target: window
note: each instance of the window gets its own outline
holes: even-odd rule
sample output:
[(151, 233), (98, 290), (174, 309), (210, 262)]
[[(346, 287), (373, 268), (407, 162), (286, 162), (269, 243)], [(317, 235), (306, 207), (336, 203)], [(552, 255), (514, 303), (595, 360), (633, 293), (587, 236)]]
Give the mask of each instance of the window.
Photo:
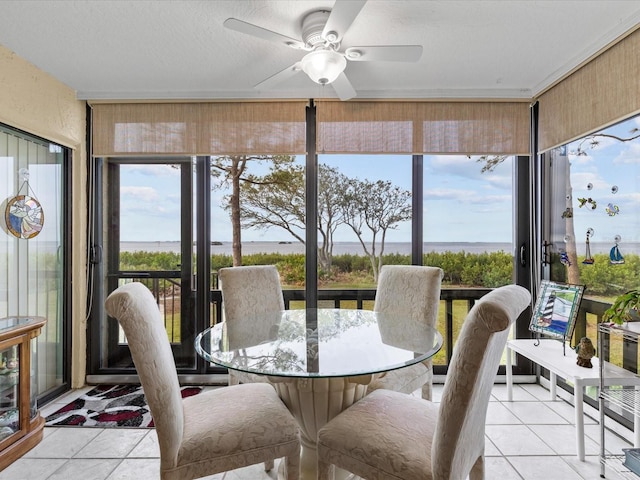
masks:
[[(215, 271), (228, 265), (277, 264), (285, 293), (285, 304), (291, 309), (313, 304), (322, 307), (373, 308), (378, 269), (383, 264), (429, 264), (454, 272), (443, 284), (451, 286), (452, 295), (462, 295), (461, 321), (472, 302), (493, 287), (513, 282), (513, 158), (496, 153), (482, 161), (464, 154), (472, 149), (489, 152), (523, 152), (527, 144), (528, 105), (521, 103), (322, 102), (316, 106), (284, 103), (273, 118), (274, 103), (131, 105), (95, 105), (94, 155), (96, 163), (108, 166), (95, 169), (109, 178), (97, 179), (96, 184), (112, 188), (103, 199), (105, 219), (98, 221), (99, 229), (115, 237), (105, 242), (105, 256), (111, 257), (129, 233), (139, 230), (150, 216), (146, 214), (127, 224), (130, 205), (122, 205), (132, 192), (145, 193), (143, 176), (130, 186), (122, 175), (139, 172), (146, 163), (176, 163), (167, 156), (184, 155), (195, 159), (189, 179), (181, 172), (181, 216), (152, 224), (163, 233), (149, 241), (157, 243), (180, 228), (182, 250), (180, 273), (184, 306), (186, 285), (190, 285), (195, 329), (217, 321), (221, 299)], [(105, 329), (93, 333), (91, 349), (114, 361), (92, 365), (92, 373), (120, 373), (131, 368), (127, 355), (109, 355), (123, 345), (120, 336), (108, 329), (106, 319), (91, 322)], [(162, 273), (151, 268), (125, 272), (120, 261), (97, 275), (96, 291), (105, 296), (116, 286), (115, 282), (141, 273), (155, 278)], [(450, 353), (454, 330), (447, 306), (441, 310)], [(203, 373), (209, 367), (185, 361), (183, 373)], [(183, 332), (173, 346), (189, 343), (188, 332)], [(431, 149), (444, 154), (427, 156), (413, 153)], [(452, 263), (460, 252), (465, 257), (461, 265)], [(483, 173), (487, 160), (499, 160)], [(183, 310), (180, 326), (187, 325), (187, 314)], [(95, 298), (95, 304), (101, 309), (103, 299)], [(124, 132), (132, 132), (132, 138), (122, 139)]]
[[(585, 299), (609, 304), (618, 295), (640, 284), (640, 207), (640, 137), (639, 133), (640, 117), (636, 117), (592, 134), (548, 152), (549, 172), (549, 245), (546, 258), (549, 263), (550, 279), (585, 286)], [(587, 337), (596, 338), (595, 316), (587, 314)]]

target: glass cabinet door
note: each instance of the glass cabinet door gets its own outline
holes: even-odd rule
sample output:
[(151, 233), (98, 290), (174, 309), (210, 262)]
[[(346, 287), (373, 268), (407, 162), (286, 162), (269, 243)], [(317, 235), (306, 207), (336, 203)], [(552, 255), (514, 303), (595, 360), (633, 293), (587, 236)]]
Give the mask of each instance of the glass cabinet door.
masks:
[(19, 363), (20, 353), (20, 345), (13, 345), (0, 351), (0, 442), (20, 430), (20, 417), (19, 413), (20, 397), (19, 378), (20, 380), (20, 367)]

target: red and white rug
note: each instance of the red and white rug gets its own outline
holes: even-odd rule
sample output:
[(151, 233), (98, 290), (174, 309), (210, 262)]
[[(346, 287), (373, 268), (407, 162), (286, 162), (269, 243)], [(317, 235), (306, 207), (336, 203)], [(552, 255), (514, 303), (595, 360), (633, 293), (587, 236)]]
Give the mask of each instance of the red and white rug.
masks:
[[(46, 426), (85, 426), (106, 428), (111, 427), (126, 427), (149, 428), (155, 426), (141, 386), (137, 385), (100, 385), (87, 392), (46, 418)], [(183, 398), (198, 394), (202, 391), (202, 387), (184, 387), (181, 389)]]

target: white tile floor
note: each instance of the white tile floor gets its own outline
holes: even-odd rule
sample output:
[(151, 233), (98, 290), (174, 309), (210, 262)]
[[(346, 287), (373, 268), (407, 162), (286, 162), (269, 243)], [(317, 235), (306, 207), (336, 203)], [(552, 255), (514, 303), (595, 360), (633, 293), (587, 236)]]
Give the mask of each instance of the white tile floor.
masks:
[[(573, 424), (573, 407), (565, 400), (549, 401), (549, 391), (540, 385), (526, 384), (514, 386), (514, 402), (506, 402), (506, 385), (495, 385), (488, 411), (486, 431), (486, 480), (565, 480), (598, 479), (600, 472), (598, 453), (600, 434), (597, 411), (585, 404), (586, 462), (579, 462), (575, 456), (575, 428)], [(0, 480), (144, 480), (158, 478), (159, 458), (155, 429), (105, 429), (85, 427), (46, 427), (43, 442), (0, 473)], [(276, 478), (275, 472), (265, 473), (261, 464), (205, 478), (209, 480), (266, 480)], [(609, 451), (631, 446), (632, 431), (608, 421), (607, 427), (614, 427), (616, 432), (607, 432), (606, 446)], [(41, 409), (44, 416), (54, 412), (82, 391), (74, 391)], [(434, 385), (434, 400), (438, 401), (442, 386)], [(559, 390), (565, 399), (570, 401), (573, 397)], [(606, 477), (615, 478), (613, 472)]]

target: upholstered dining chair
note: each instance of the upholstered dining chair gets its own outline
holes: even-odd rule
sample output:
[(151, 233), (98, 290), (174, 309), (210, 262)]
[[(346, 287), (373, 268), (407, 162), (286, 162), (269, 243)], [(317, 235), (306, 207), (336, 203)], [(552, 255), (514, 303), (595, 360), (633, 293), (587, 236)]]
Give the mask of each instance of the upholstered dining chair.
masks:
[[(246, 319), (254, 319), (267, 312), (272, 312), (284, 310), (284, 302), (278, 270), (275, 265), (261, 265), (257, 266), (243, 266), (222, 268), (218, 270), (219, 285), (222, 292), (224, 319), (230, 329), (235, 324), (246, 323)], [(229, 370), (229, 384), (267, 382), (266, 377), (255, 374)], [(259, 325), (252, 326), (258, 336), (262, 330)], [(243, 324), (241, 328), (245, 328)]]
[(182, 399), (173, 355), (158, 307), (151, 292), (141, 283), (135, 282), (120, 286), (108, 296), (105, 304), (107, 313), (118, 320), (125, 334), (138, 375), (155, 424), (160, 450), (160, 480), (188, 480), (263, 462), (272, 465), (275, 458), (285, 457), (287, 480), (297, 480), (299, 476), (300, 435), (297, 423), (278, 396), (273, 387), (266, 384), (249, 384), (215, 389)]
[[(380, 271), (374, 305), (374, 311), (390, 315), (403, 316), (429, 326), (435, 327), (437, 320), (440, 301), (441, 283), (443, 276), (443, 270), (438, 267), (406, 265), (384, 265)], [(367, 393), (381, 388), (409, 394), (421, 388), (424, 400), (431, 400), (432, 392), (432, 359), (420, 363), (384, 373), (374, 379), (368, 386)]]
[(468, 313), (452, 353), (452, 358), (439, 405), (413, 396), (383, 389), (375, 391), (329, 421), (318, 433), (318, 480), (329, 480), (334, 465), (370, 480), (464, 480), (468, 475), (470, 480), (484, 480), (485, 421), (490, 394), (511, 325), (530, 302), (530, 293), (520, 286), (509, 285), (493, 290), (478, 301)]

